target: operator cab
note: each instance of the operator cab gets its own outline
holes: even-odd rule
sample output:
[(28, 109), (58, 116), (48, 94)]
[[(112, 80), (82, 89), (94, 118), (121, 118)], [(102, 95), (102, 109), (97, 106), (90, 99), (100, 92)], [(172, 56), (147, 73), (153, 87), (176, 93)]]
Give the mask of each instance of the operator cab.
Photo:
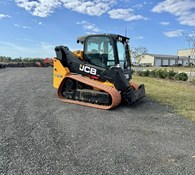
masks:
[(104, 68), (109, 68), (115, 66), (121, 67), (124, 70), (130, 70), (130, 59), (128, 43), (129, 38), (118, 35), (112, 34), (104, 34), (100, 35), (89, 35), (81, 37), (79, 37), (77, 41), (79, 44), (79, 42), (83, 44), (84, 46), (84, 59), (91, 64)]

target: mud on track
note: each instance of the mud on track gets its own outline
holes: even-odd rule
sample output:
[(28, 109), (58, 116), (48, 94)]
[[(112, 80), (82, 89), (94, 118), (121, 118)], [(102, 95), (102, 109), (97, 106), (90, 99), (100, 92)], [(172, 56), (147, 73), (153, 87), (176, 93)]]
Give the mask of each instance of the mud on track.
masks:
[(195, 124), (184, 118), (173, 113), (170, 108), (158, 104), (147, 98), (146, 98), (130, 107), (124, 105), (112, 110), (101, 110), (70, 104), (60, 102), (57, 98), (56, 91), (52, 86), (52, 68), (7, 68), (0, 70), (0, 174), (3, 175), (41, 175), (47, 174), (62, 175), (79, 175), (83, 174), (87, 175), (102, 174), (114, 175), (125, 174), (194, 174), (195, 170)]

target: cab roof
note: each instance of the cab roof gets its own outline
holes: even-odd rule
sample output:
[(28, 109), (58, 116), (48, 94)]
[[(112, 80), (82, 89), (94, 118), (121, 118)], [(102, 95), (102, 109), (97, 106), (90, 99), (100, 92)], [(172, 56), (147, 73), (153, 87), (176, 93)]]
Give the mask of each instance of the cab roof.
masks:
[(81, 36), (77, 38), (77, 43), (79, 43), (83, 44), (86, 40), (88, 37), (95, 36), (108, 36), (112, 37), (116, 42), (117, 39), (118, 41), (120, 37), (120, 40), (124, 42), (128, 42), (129, 40), (129, 38), (128, 37), (116, 34), (91, 34), (89, 35)]

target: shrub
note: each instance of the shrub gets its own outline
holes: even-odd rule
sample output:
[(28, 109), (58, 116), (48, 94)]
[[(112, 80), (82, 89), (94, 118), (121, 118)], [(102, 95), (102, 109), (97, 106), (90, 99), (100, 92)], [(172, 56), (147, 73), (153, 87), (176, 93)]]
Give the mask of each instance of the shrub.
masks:
[(179, 80), (186, 81), (188, 80), (188, 75), (186, 73), (182, 72), (183, 73), (179, 73), (179, 74), (178, 77), (179, 75)]
[(161, 79), (162, 78), (164, 79), (168, 77), (168, 73), (166, 69), (165, 70), (161, 70), (161, 74), (159, 75)]
[(143, 73), (143, 71), (137, 71), (137, 74), (140, 76), (144, 76)]
[(183, 73), (179, 73), (175, 74), (174, 79), (176, 80), (187, 81), (188, 79), (188, 75), (186, 73), (182, 72)]
[(136, 72), (135, 71), (134, 69), (131, 69), (131, 73), (132, 75)]
[(161, 69), (155, 71), (155, 77), (159, 77), (159, 74), (160, 70)]
[(149, 76), (150, 71), (148, 70), (144, 71), (143, 72), (143, 76)]
[(156, 69), (151, 71), (149, 73), (150, 78), (151, 77), (156, 77)]
[(174, 77), (176, 74), (176, 72), (175, 72), (172, 70), (168, 72), (168, 78), (170, 79), (174, 79)]
[(168, 73), (166, 69), (164, 70), (159, 69), (159, 71), (158, 69), (155, 73), (155, 77), (157, 77), (165, 79), (168, 75)]
[(175, 74), (173, 79), (175, 80), (179, 80), (179, 74), (177, 73)]
[(188, 75), (185, 73), (184, 72), (180, 73), (179, 74), (173, 71), (172, 70), (168, 72), (165, 68), (165, 70), (160, 70), (162, 69), (156, 70), (157, 69), (150, 71), (149, 70), (143, 71), (137, 71), (137, 74), (140, 76), (145, 76), (156, 77), (164, 79), (168, 78), (171, 79), (186, 81), (188, 80)]

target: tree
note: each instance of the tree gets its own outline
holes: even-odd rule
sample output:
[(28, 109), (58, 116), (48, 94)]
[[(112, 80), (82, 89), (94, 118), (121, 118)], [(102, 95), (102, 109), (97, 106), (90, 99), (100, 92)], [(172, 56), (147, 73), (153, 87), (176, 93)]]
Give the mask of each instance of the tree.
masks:
[(148, 51), (146, 47), (139, 46), (139, 47), (134, 48), (132, 52), (133, 57), (136, 59), (139, 64), (141, 60), (141, 57), (140, 56), (148, 53)]
[(189, 60), (191, 60), (190, 62), (192, 61), (192, 63), (190, 63), (190, 77), (190, 81), (192, 81), (192, 73), (193, 65), (195, 62), (195, 32), (190, 32), (192, 33), (183, 33), (183, 35), (185, 38), (188, 44), (189, 50)]
[(189, 54), (191, 55), (189, 55), (190, 59), (195, 59), (195, 32), (190, 32), (192, 33), (183, 33), (183, 35), (185, 38), (188, 44), (188, 47), (190, 51), (190, 53)]
[(11, 57), (1, 56), (0, 57), (0, 62), (7, 62), (11, 61)]

